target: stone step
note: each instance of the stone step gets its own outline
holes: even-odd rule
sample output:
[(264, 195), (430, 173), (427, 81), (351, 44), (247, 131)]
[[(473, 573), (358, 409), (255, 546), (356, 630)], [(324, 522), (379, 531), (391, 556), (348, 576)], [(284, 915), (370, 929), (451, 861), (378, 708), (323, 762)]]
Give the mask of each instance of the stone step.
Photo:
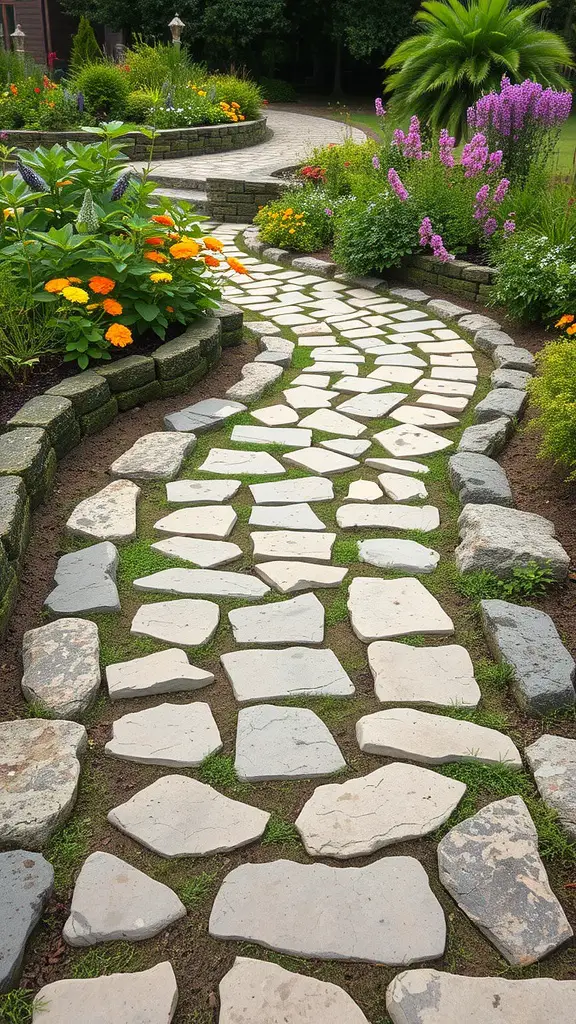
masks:
[[(201, 186), (205, 183), (199, 182), (188, 182), (184, 180), (182, 185), (180, 179), (173, 179), (165, 177), (164, 181), (174, 182), (176, 187), (163, 185), (159, 180), (160, 187), (152, 194), (176, 201), (185, 201), (195, 208), (198, 213), (209, 214), (209, 207), (208, 196)], [(193, 188), (187, 187), (190, 185), (198, 186)], [(158, 182), (158, 177), (156, 174), (155, 178)]]

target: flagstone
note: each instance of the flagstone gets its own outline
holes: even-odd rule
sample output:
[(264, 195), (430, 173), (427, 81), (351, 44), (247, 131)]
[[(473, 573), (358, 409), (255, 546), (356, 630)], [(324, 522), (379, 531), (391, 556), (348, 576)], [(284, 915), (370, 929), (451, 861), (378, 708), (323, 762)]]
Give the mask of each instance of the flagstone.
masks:
[(393, 708), (365, 716), (358, 721), (356, 728), (357, 740), (362, 751), (382, 756), (403, 758), (426, 764), (438, 764), (473, 761), (488, 764), (506, 764), (510, 767), (522, 768), (520, 753), (510, 738), (499, 731), (481, 726), (469, 721), (421, 711), (411, 708)]
[(204, 600), (182, 599), (144, 604), (137, 611), (132, 621), (130, 633), (136, 635), (150, 636), (169, 643), (185, 646), (197, 646), (208, 642), (214, 634), (219, 622), (220, 612), (217, 604)]
[(383, 495), (381, 488), (374, 481), (362, 480), (358, 480), (350, 483), (348, 493), (344, 498), (344, 502), (357, 501), (373, 502), (379, 500)]
[(164, 418), (166, 430), (183, 431), (192, 431), (200, 433), (218, 426), (236, 413), (245, 411), (246, 406), (239, 402), (229, 401), (216, 398), (202, 400)]
[(375, 379), (395, 383), (412, 384), (422, 377), (423, 371), (420, 369), (401, 366), (379, 366), (368, 375), (368, 379)]
[(347, 574), (348, 568), (322, 565), (311, 562), (296, 560), (276, 560), (264, 562), (255, 566), (255, 571), (265, 582), (270, 584), (281, 593), (294, 593), (305, 590), (320, 588), (330, 588), (339, 586)]
[(141, 490), (133, 481), (119, 479), (113, 481), (97, 493), (83, 500), (77, 505), (66, 523), (67, 530), (74, 536), (121, 542), (133, 539), (136, 535), (136, 507)]
[(373, 440), (377, 441), (393, 456), (415, 456), (435, 453), (453, 445), (452, 441), (440, 436), (429, 430), (409, 424), (402, 424), (397, 427), (387, 429), (374, 435)]
[(118, 550), (108, 540), (62, 556), (58, 560), (54, 578), (56, 585), (44, 602), (44, 607), (56, 617), (79, 615), (94, 612), (120, 612), (120, 602), (116, 582), (116, 575), (118, 563)]
[(314, 594), (305, 594), (285, 601), (254, 607), (239, 608), (230, 611), (228, 616), (233, 629), (234, 639), (237, 643), (264, 644), (315, 644), (323, 642), (325, 612), (322, 604)]
[(409, 477), (404, 474), (400, 474), (391, 472), (384, 472), (377, 477), (385, 493), (392, 501), (399, 502), (409, 501), (417, 498), (424, 499), (428, 496), (428, 492), (423, 482)]
[(280, 327), (270, 321), (263, 320), (261, 321), (244, 321), (244, 327), (249, 333), (259, 337), (282, 333)]
[(258, 599), (269, 593), (269, 588), (262, 584), (251, 575), (241, 573), (211, 569), (169, 568), (134, 580), (133, 584), (135, 591), (160, 592), (189, 595), (227, 597), (251, 599)]
[(232, 385), (226, 392), (226, 397), (243, 402), (249, 402), (259, 398), (267, 387), (281, 377), (283, 372), (282, 367), (272, 364), (250, 362), (241, 367), (241, 380)]
[(450, 635), (454, 634), (454, 625), (437, 600), (423, 585), (419, 580), (410, 577), (388, 580), (370, 577), (356, 577), (350, 585), (348, 597), (348, 609), (353, 630), (360, 640), (367, 643), (376, 640), (419, 634)]
[(374, 689), (377, 699), (384, 703), (405, 704), (417, 704), (452, 707), (475, 708), (480, 701), (481, 692), (474, 676), (474, 667), (468, 652), (464, 647), (452, 644), (429, 647), (414, 647), (407, 644), (390, 641), (378, 641), (368, 645), (368, 661), (374, 681)]
[(23, 850), (0, 853), (0, 891), (2, 895), (2, 904), (0, 908), (0, 993), (6, 992), (16, 986), (21, 970), (27, 940), (40, 919), (53, 888), (54, 872), (52, 865), (39, 854)]
[(464, 382), (448, 380), (426, 378), (417, 382), (414, 386), (414, 390), (423, 392), (437, 394), (443, 394), (451, 396), (464, 396), (469, 398), (474, 395), (476, 388), (476, 384), (468, 382)]
[(109, 812), (108, 821), (118, 829), (157, 854), (167, 858), (205, 856), (243, 847), (260, 838), (270, 817), (269, 813), (247, 804), (228, 798), (210, 786), (187, 776), (171, 774), (163, 776), (136, 794), (126, 802)]
[(449, 355), (459, 353), (467, 353), (473, 351), (473, 347), (467, 342), (463, 340), (454, 340), (450, 341), (422, 342), (417, 344), (417, 348), (425, 353), (439, 355)]
[(399, 408), (390, 413), (390, 418), (404, 424), (420, 427), (434, 427), (438, 429), (458, 425), (459, 419), (441, 410), (424, 408), (405, 404)]
[(451, 413), (460, 413), (464, 411), (468, 404), (468, 399), (463, 397), (456, 397), (448, 395), (429, 393), (425, 393), (416, 399), (416, 405), (440, 410)]
[(170, 1024), (176, 1010), (178, 991), (176, 980), (170, 963), (163, 962), (150, 969), (136, 973), (121, 973), (85, 979), (60, 980), (46, 985), (39, 990), (33, 1004), (32, 1024), (69, 1024), (73, 1021), (80, 1021), (84, 1024), (99, 1024), (103, 1021), (113, 1021), (117, 1024)]
[(67, 720), (80, 718), (94, 700), (99, 690), (101, 679), (99, 657), (100, 648), (97, 624), (87, 620), (72, 618), (61, 618), (24, 633), (22, 648), (23, 674), (21, 685), (22, 691), (29, 704), (42, 708), (48, 716)]
[(301, 559), (316, 562), (330, 562), (332, 547), (336, 538), (336, 533), (298, 531), (276, 529), (278, 530), (253, 532), (249, 535), (253, 544), (253, 557), (256, 562), (272, 559)]
[(239, 779), (251, 782), (284, 779), (305, 779), (329, 775), (345, 767), (345, 762), (338, 746), (324, 722), (311, 710), (303, 708), (279, 707), (272, 705), (259, 705), (239, 710), (236, 739), (235, 769)]
[(225, 505), (203, 505), (190, 507), (180, 508), (159, 519), (154, 525), (154, 529), (163, 533), (190, 535), (208, 539), (225, 539), (232, 531), (237, 521), (237, 514), (231, 506)]
[[(402, 330), (403, 325), (399, 324), (397, 330), (392, 336), (392, 334), (388, 335), (388, 339), (404, 344), (411, 344), (422, 341), (433, 341), (433, 335), (421, 330), (417, 331), (415, 330), (408, 333), (403, 333)], [(420, 327), (424, 326), (422, 323)]]
[(255, 356), (254, 361), (257, 364), (273, 364), (283, 368), (287, 368), (290, 367), (292, 360), (292, 354), (289, 352), (284, 352), (277, 349), (272, 349), (263, 351)]
[(192, 450), (196, 443), (195, 435), (173, 431), (161, 431), (142, 435), (131, 447), (112, 463), (109, 472), (114, 478), (127, 478), (137, 480), (157, 479), (172, 480), (177, 476), (186, 455)]
[(473, 354), (465, 353), (460, 354), (446, 355), (438, 354), (431, 354), (429, 358), (431, 366), (443, 366), (441, 365), (456, 367), (476, 367), (475, 359)]
[(351, 697), (354, 693), (354, 685), (331, 649), (309, 649), (298, 645), (281, 650), (254, 650), (236, 651), (222, 655), (220, 660), (225, 673), (231, 683), (235, 699), (240, 703), (300, 696), (309, 697), (320, 696)]
[(124, 662), (107, 665), (106, 676), (110, 700), (128, 699), (155, 694), (192, 691), (203, 687), (215, 681), (213, 673), (190, 665), (186, 653), (178, 648), (172, 648), (149, 655)]
[(358, 422), (351, 418), (333, 410), (317, 410), (300, 421), (301, 426), (328, 433), (356, 438), (362, 435), (367, 429), (366, 425)]
[(226, 475), (270, 475), (283, 474), (285, 470), (281, 463), (268, 452), (257, 452), (217, 448), (211, 448), (202, 464), (198, 467), (200, 471)]
[(440, 519), (438, 509), (433, 506), (410, 506), (390, 504), (369, 505), (363, 504), (343, 504), (337, 509), (336, 518), (338, 526), (342, 529), (371, 529), (388, 528), (410, 530), (420, 530), (424, 532), (429, 532), (439, 527)]
[(252, 417), (265, 425), (270, 427), (283, 426), (283, 425), (297, 423), (299, 418), (297, 413), (292, 409), (283, 404), (278, 404), (272, 406), (252, 411), (251, 413)]
[(112, 723), (112, 739), (105, 744), (105, 753), (116, 758), (142, 763), (169, 766), (193, 767), (199, 765), (206, 757), (222, 748), (221, 737), (209, 705), (200, 701), (188, 704), (174, 704), (164, 703), (152, 708), (127, 714)]
[[(360, 339), (383, 336), (384, 333), (382, 329), (378, 327), (368, 327), (362, 324), (359, 328), (351, 328), (351, 326), (347, 324), (345, 329), (340, 332), (344, 338), (353, 339), (360, 338)], [(356, 323), (356, 321), (351, 322)]]
[(292, 505), (276, 506), (252, 506), (249, 521), (250, 526), (266, 527), (287, 530), (325, 530), (325, 525), (312, 509), (308, 503), (300, 503)]
[(312, 434), (310, 430), (286, 427), (272, 428), (264, 426), (238, 425), (232, 429), (231, 440), (234, 442), (267, 445), (279, 445), (287, 447), (299, 446), (304, 447), (310, 446), (312, 442)]
[(192, 563), (200, 568), (210, 569), (236, 560), (242, 556), (242, 549), (235, 543), (177, 536), (151, 544), (151, 549), (171, 557), (175, 557)]
[(455, 552), (456, 564), (461, 572), (486, 569), (502, 577), (508, 576), (517, 568), (522, 568), (535, 562), (548, 570), (556, 581), (563, 581), (569, 572), (570, 558), (556, 537), (553, 523), (539, 515), (499, 505), (487, 504), (467, 504), (458, 521), (461, 542)]
[(348, 376), (352, 376), (359, 375), (359, 368), (355, 362), (341, 361), (317, 361), (314, 365), (303, 368), (302, 374), (330, 374), (339, 373)]
[(421, 474), (425, 474), (429, 472), (429, 467), (422, 463), (412, 461), (405, 459), (383, 458), (369, 458), (365, 460), (366, 465), (377, 469), (390, 470), (399, 473), (404, 473), (408, 474), (412, 473)]
[(562, 736), (545, 734), (525, 748), (525, 753), (541, 797), (547, 807), (556, 813), (559, 821), (571, 840), (576, 840), (576, 740)]
[(358, 551), (360, 561), (383, 568), (397, 570), (420, 573), (427, 573), (432, 572), (437, 568), (440, 556), (436, 551), (414, 541), (391, 538), (377, 538), (359, 542)]
[(347, 438), (332, 438), (334, 439), (320, 441), (320, 446), (329, 450), (353, 457), (357, 457), (361, 455), (371, 447), (371, 440), (355, 440)]
[(298, 503), (310, 503), (331, 501), (334, 497), (333, 482), (315, 476), (268, 483), (262, 483), (250, 485), (250, 490), (255, 504), (284, 505)]
[(405, 393), (387, 392), (383, 394), (360, 394), (347, 399), (338, 405), (337, 411), (364, 419), (381, 418), (386, 416), (407, 397)]
[(396, 325), (390, 325), (392, 330), (407, 333), (412, 333), (420, 331), (424, 328), (424, 330), (431, 330), (435, 328), (442, 328), (446, 326), (442, 321), (436, 320), (411, 320), (413, 321), (401, 322)]
[(315, 409), (330, 408), (332, 399), (338, 397), (338, 392), (330, 390), (318, 388), (311, 386), (297, 386), (285, 390), (284, 393), (287, 403), (294, 409)]
[[(387, 339), (383, 339), (378, 345), (373, 345), (365, 350), (369, 354), (373, 355), (377, 357), (383, 356), (400, 355), (410, 354), (410, 348), (406, 345), (393, 343)], [(399, 364), (402, 365), (420, 365), (411, 363), (409, 364)], [(374, 359), (377, 366), (378, 364), (378, 359)]]
[(336, 339), (328, 326), (328, 330), (325, 335), (320, 331), (317, 336), (313, 333), (312, 326), (310, 325), (310, 330), (304, 335), (298, 335), (298, 347), (309, 347), (313, 349), (315, 347), (326, 347), (330, 351), (334, 351)]
[(326, 449), (313, 447), (309, 449), (304, 449), (288, 453), (282, 458), (290, 465), (294, 465), (311, 471), (323, 476), (328, 476), (334, 474), (345, 473), (359, 465), (358, 461), (347, 456)]
[(297, 325), (293, 328), (293, 332), (298, 336), (298, 338), (310, 335), (333, 335), (329, 325), (324, 323), (318, 324), (311, 324)]
[[(225, 878), (215, 900), (210, 917), (209, 932), (214, 938), (244, 940), (285, 953), (317, 959), (346, 960), (390, 965), (411, 963), (441, 956), (445, 946), (446, 926), (442, 908), (431, 891), (425, 870), (416, 859), (409, 857), (385, 857), (365, 867), (348, 868), (281, 860), (265, 863), (246, 863), (232, 870)], [(322, 928), (311, 927), (311, 922), (320, 921)]]
[(432, 379), (437, 379), (463, 382), (476, 384), (478, 376), (478, 372), (477, 368), (464, 367), (432, 366), (430, 373)]
[(382, 354), (378, 354), (374, 365), (379, 366), (389, 365), (409, 367), (426, 367), (426, 362), (419, 357), (407, 351), (405, 354), (389, 354), (385, 352)]
[(368, 855), (396, 843), (420, 838), (436, 830), (449, 818), (466, 792), (465, 784), (424, 768), (409, 764), (392, 763), (378, 769), (363, 777), (317, 787), (302, 809), (295, 823), (307, 853), (314, 857), (333, 857), (341, 859)]
[(290, 327), (304, 324), (308, 324), (313, 322), (311, 318), (300, 313), (290, 312), (291, 313), (287, 313), (272, 316), (272, 318), (278, 325)]
[(455, 340), (461, 337), (458, 333), (451, 329), (434, 329), (432, 332), (434, 336), (440, 340)]
[(426, 312), (413, 309), (405, 309), (402, 311), (392, 313), (393, 319), (397, 321), (410, 322), (418, 320), (430, 320), (429, 316)]
[(368, 377), (359, 377), (357, 378), (343, 377), (332, 386), (336, 392), (367, 393), (378, 391), (390, 386), (389, 383), (371, 379)]
[(372, 326), (376, 327), (391, 323), (389, 317), (384, 316), (380, 314), (372, 314), (367, 316), (363, 316), (362, 319), (363, 324), (372, 327)]
[(360, 364), (365, 362), (365, 357), (359, 353), (357, 349), (346, 345), (341, 344), (327, 346), (320, 348), (312, 348), (309, 354), (312, 359), (321, 360), (342, 358), (346, 360)]
[[(314, 373), (314, 376), (305, 376), (301, 374), (295, 378), (290, 383), (290, 387), (293, 389), (299, 386), (303, 386), (312, 387), (318, 389), (325, 388), (329, 388), (330, 384), (330, 375), (328, 374), (323, 375)], [(309, 367), (306, 369), (315, 371), (316, 367)]]
[(192, 505), (209, 504), (228, 501), (235, 496), (241, 486), (241, 480), (196, 480), (184, 479), (166, 483), (167, 502), (172, 503), (183, 503)]

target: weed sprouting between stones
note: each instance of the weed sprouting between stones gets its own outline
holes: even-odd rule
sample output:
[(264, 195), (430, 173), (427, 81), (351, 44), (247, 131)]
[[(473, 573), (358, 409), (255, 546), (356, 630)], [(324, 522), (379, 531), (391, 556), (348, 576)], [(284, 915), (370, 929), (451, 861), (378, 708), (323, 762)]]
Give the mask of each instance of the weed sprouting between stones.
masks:
[(300, 839), (298, 832), (293, 824), (284, 820), (276, 814), (272, 813), (261, 841), (264, 845), (279, 844), (285, 845), (299, 843)]
[(193, 910), (205, 903), (206, 900), (213, 895), (217, 884), (218, 876), (216, 872), (208, 872), (204, 871), (198, 875), (191, 877), (181, 884), (177, 889), (177, 893), (180, 898), (188, 910)]
[(95, 978), (105, 975), (138, 971), (142, 966), (142, 955), (134, 946), (126, 942), (111, 944), (105, 948), (93, 948), (74, 961), (71, 967), (71, 976), (75, 979)]

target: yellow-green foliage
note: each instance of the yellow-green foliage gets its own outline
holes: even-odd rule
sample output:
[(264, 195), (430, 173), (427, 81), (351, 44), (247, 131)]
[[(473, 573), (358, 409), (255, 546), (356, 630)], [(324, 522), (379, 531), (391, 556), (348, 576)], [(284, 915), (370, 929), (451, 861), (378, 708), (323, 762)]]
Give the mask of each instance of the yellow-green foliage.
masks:
[(541, 457), (551, 458), (568, 469), (567, 479), (576, 480), (576, 342), (568, 341), (561, 341), (548, 344), (536, 357), (541, 375), (529, 383), (530, 397), (540, 411), (535, 423), (542, 433), (540, 452)]

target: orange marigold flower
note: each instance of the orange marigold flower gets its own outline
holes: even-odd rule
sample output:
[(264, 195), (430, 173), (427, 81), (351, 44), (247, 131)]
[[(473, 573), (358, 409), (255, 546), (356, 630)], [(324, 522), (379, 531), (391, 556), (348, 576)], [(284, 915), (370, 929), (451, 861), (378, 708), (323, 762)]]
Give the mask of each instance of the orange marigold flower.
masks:
[(569, 336), (570, 335), (576, 334), (576, 324), (571, 325), (573, 326), (568, 327), (566, 332)]
[(564, 325), (573, 323), (575, 318), (574, 315), (563, 315), (560, 319), (555, 325), (557, 327), (563, 327)]
[(70, 284), (70, 279), (66, 278), (56, 278), (48, 281), (44, 286), (44, 290), (50, 293), (55, 294), (62, 292), (62, 290)]
[(237, 273), (246, 275), (250, 276), (249, 272), (243, 264), (239, 260), (234, 257), (228, 257), (226, 261), (232, 270)]
[(204, 247), (208, 249), (217, 252), (223, 252), (224, 244), (220, 240), (210, 236), (203, 238)]
[(144, 254), (144, 258), (150, 261), (160, 264), (168, 262), (168, 257), (163, 254), (153, 250)]
[(168, 311), (170, 313), (174, 313), (174, 308), (171, 306), (166, 306), (166, 311)]
[(216, 268), (220, 266), (220, 261), (213, 256), (209, 254), (203, 257), (204, 261), (207, 266)]
[(192, 239), (183, 239), (182, 241), (174, 244), (169, 250), (174, 259), (188, 259), (197, 256), (200, 251), (200, 245)]
[(123, 311), (123, 306), (116, 300), (111, 298), (107, 298), (102, 302), (102, 306), (106, 313), (110, 315), (115, 316), (121, 315)]
[(18, 91), (17, 87), (13, 84), (11, 84), (10, 87), (10, 91), (14, 97), (18, 95)]
[(172, 217), (166, 214), (161, 214), (152, 216), (151, 220), (155, 223), (170, 227), (174, 227), (175, 223)]
[(80, 278), (70, 276), (68, 279), (71, 284), (81, 284), (82, 282)]
[(121, 324), (115, 323), (109, 326), (105, 334), (105, 337), (113, 346), (122, 348), (132, 343), (133, 339), (131, 332), (127, 327)]
[(237, 103), (237, 102), (233, 102), (230, 104), (232, 108), (236, 110), (240, 110), (240, 104)]
[(91, 290), (98, 294), (106, 295), (114, 289), (116, 282), (109, 278), (100, 276), (93, 276), (88, 283)]
[(169, 232), (168, 234), (168, 238), (173, 241), (179, 241), (181, 237), (179, 233), (177, 232)]
[(73, 183), (71, 179), (66, 179), (56, 182), (56, 187), (61, 187), (65, 186), (70, 185)]
[(145, 239), (145, 244), (160, 247), (164, 246), (165, 242), (164, 238), (160, 236), (152, 236)]

